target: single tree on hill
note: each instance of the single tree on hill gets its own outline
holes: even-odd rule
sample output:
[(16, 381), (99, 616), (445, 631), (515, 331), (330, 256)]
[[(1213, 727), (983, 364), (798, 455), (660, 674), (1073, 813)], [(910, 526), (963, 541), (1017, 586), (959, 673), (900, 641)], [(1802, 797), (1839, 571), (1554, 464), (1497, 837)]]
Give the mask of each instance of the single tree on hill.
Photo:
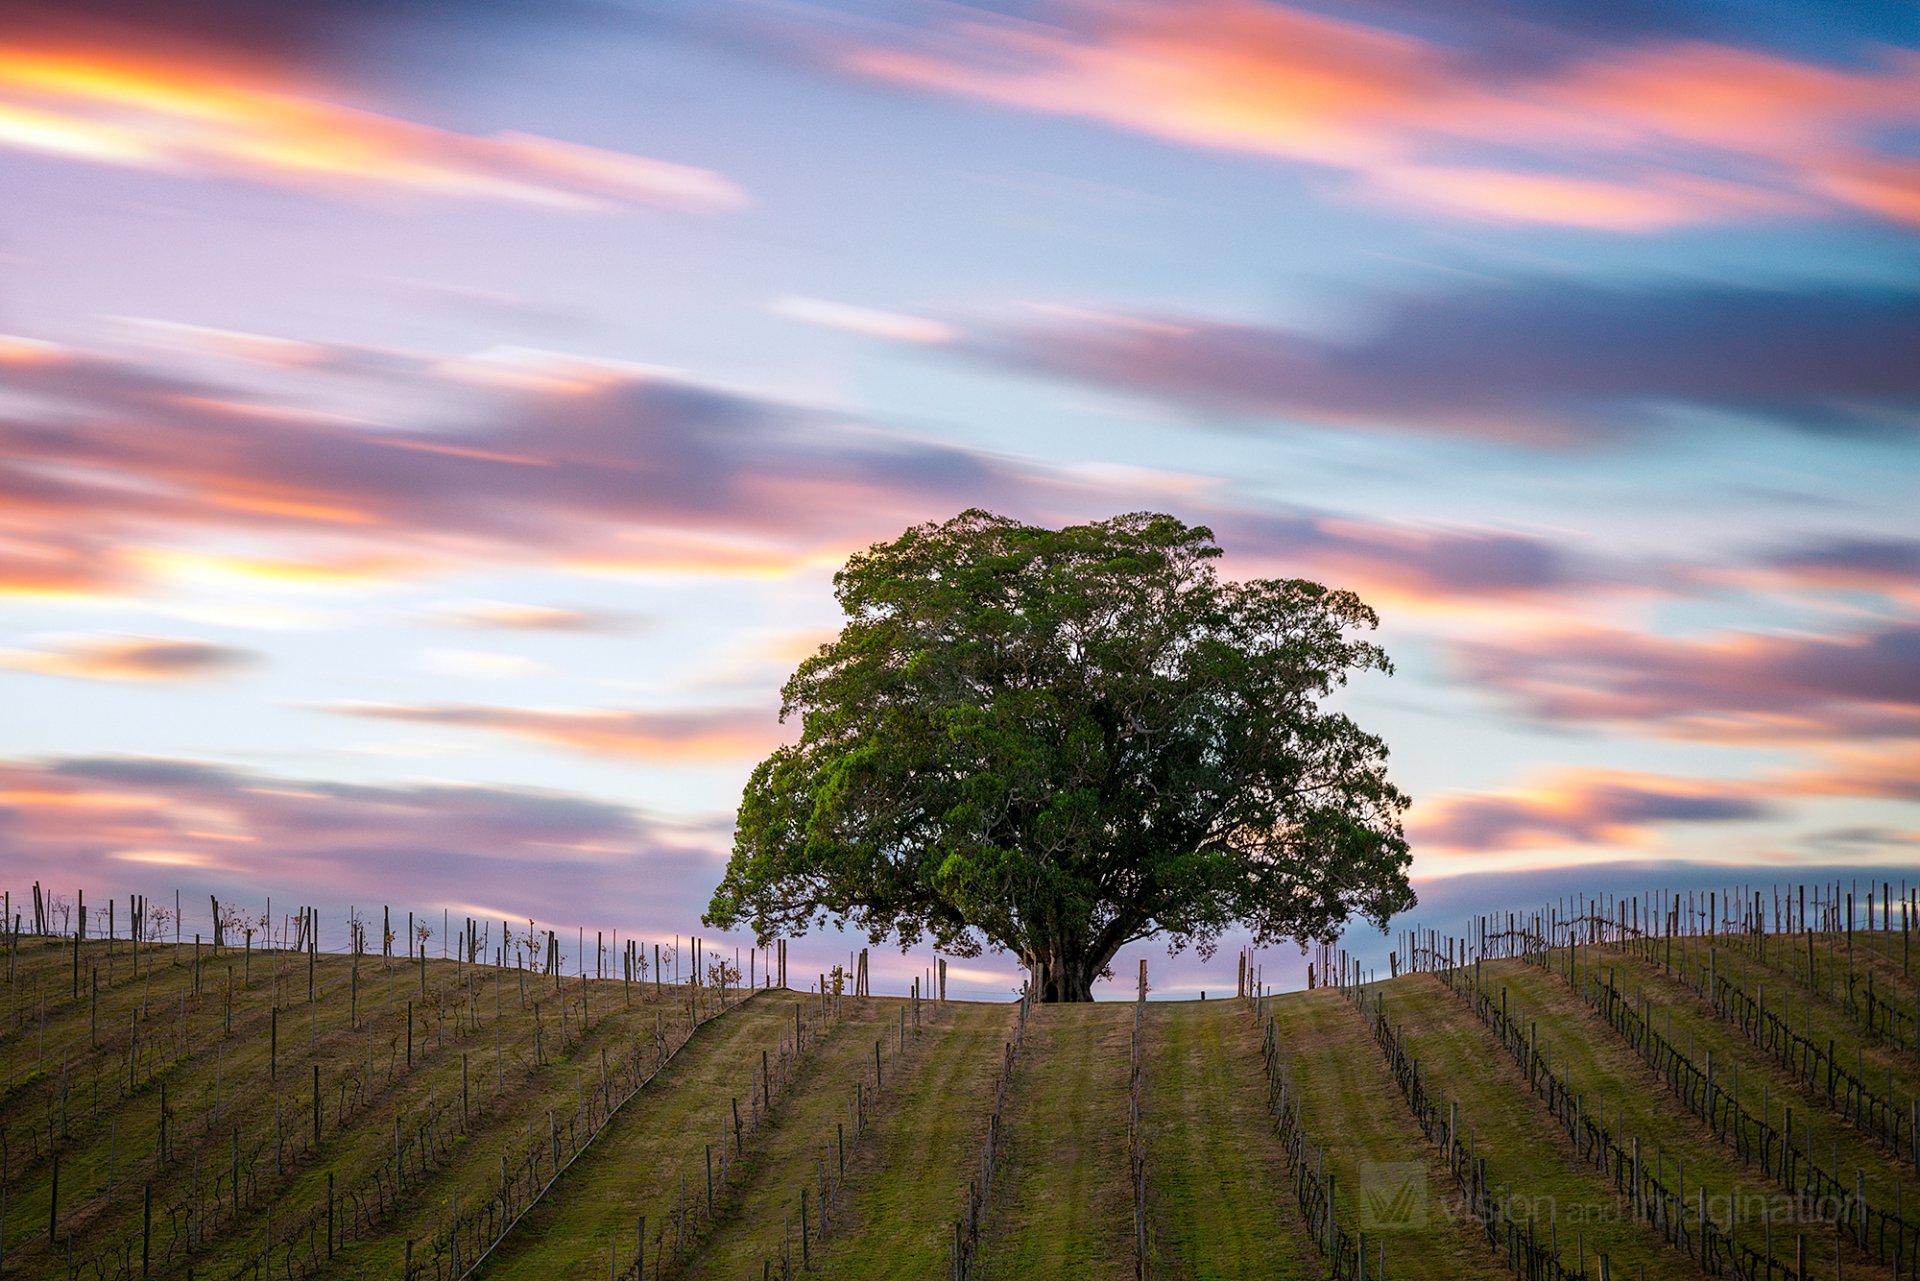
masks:
[(1354, 913), (1379, 924), (1413, 904), (1401, 817), (1409, 801), (1385, 777), (1386, 745), (1322, 703), (1354, 670), (1392, 670), (1382, 649), (1349, 633), (1377, 626), (1377, 616), (1353, 594), (1301, 580), (1221, 581), (1212, 531), (1165, 515), (1137, 513), (1055, 531), (974, 509), (854, 555), (834, 581), (847, 620), (838, 638), (804, 661), (783, 688), (782, 720), (799, 713), (803, 734), (757, 765), (742, 795), (734, 852), (704, 918), (718, 928), (749, 921), (763, 940), (841, 918), (878, 941), (892, 931), (908, 947), (927, 934), (948, 954), (976, 955), (985, 944), (1017, 953), (1043, 1001), (1085, 1001), (1123, 944), (1153, 936), (1209, 954), (1222, 931), (1239, 922), (1261, 943), (1333, 937)]

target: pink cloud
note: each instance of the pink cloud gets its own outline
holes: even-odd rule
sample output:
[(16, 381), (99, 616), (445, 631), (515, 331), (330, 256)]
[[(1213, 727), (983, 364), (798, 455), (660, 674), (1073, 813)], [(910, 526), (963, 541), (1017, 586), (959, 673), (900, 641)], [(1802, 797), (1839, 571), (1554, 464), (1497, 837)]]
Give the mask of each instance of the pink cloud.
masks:
[[(264, 894), (306, 902), (462, 905), (478, 913), (574, 921), (608, 912), (606, 904), (627, 903), (626, 922), (671, 930), (691, 928), (718, 872), (725, 829), (671, 828), (623, 806), (554, 791), (425, 783), (367, 786), (262, 775), (195, 761), (142, 758), (95, 758), (36, 763), (0, 761), (0, 878), (19, 894), (28, 879), (86, 888), (90, 902), (107, 892), (184, 890), (204, 913), (207, 890), (257, 903)], [(643, 896), (629, 893), (638, 878), (649, 887)], [(343, 919), (333, 917), (334, 936), (344, 938)]]
[[(0, 534), (0, 592), (94, 594), (168, 585), (321, 590), (368, 585), (503, 559), (625, 572), (762, 576), (836, 567), (853, 549), (976, 504), (1048, 523), (1093, 518), (1151, 503), (1214, 526), (1242, 572), (1323, 575), (1340, 586), (1438, 606), (1636, 587), (1644, 576), (1533, 533), (1403, 526), (1301, 509), (1248, 509), (1199, 493), (1177, 476), (1080, 474), (900, 434), (791, 405), (632, 368), (543, 363), (528, 385), (475, 391), (461, 431), (372, 424), (288, 408), (338, 364), (331, 358), (274, 371), (287, 385), (281, 402), (158, 363), (24, 344), (7, 369), (10, 386), (36, 407), (0, 424), (0, 494), (9, 500)], [(614, 627), (605, 615), (482, 605), (458, 621), (517, 627)], [(389, 385), (430, 398), (448, 390), (422, 358)]]
[(1575, 845), (1641, 846), (1656, 840), (1658, 828), (1669, 823), (1722, 823), (1763, 819), (1774, 813), (1764, 789), (1752, 784), (1700, 781), (1637, 773), (1595, 770), (1566, 772), (1532, 787), (1512, 792), (1443, 795), (1416, 807), (1409, 834), (1416, 850), (1431, 848), (1464, 852)]
[(89, 636), (72, 638), (37, 649), (0, 650), (0, 668), (80, 679), (143, 682), (181, 682), (225, 676), (253, 663), (259, 656), (252, 651), (198, 641), (137, 636)]
[(1839, 747), (1824, 753), (1818, 763), (1810, 768), (1786, 774), (1774, 781), (1781, 790), (1795, 794), (1838, 796), (1920, 801), (1920, 743), (1896, 743), (1880, 745)]
[[(8, 498), (7, 526), (0, 527), (0, 584), (24, 592), (79, 591), (129, 581), (200, 539), (240, 531), (293, 546), (257, 547), (247, 559), (265, 569), (389, 564), (400, 568), (502, 554), (633, 567), (691, 565), (705, 572), (787, 570), (829, 547), (852, 545), (878, 521), (903, 525), (979, 501), (996, 502), (1020, 486), (1017, 469), (969, 451), (833, 422), (817, 411), (695, 385), (667, 375), (621, 369), (479, 394), (475, 425), (461, 432), (376, 427), (303, 411), (160, 366), (43, 345), (0, 348), (10, 389), (36, 407), (0, 424), (0, 493)], [(418, 367), (410, 390), (432, 396), (448, 388)]]
[(1703, 41), (1665, 38), (1613, 45), (1591, 42), (1548, 66), (1498, 67), (1438, 40), (1285, 5), (1238, 0), (1076, 0), (1058, 26), (969, 12), (929, 34), (900, 30), (845, 45), (837, 64), (850, 74), (1045, 114), (1084, 118), (1190, 145), (1278, 158), (1348, 172), (1375, 196), (1468, 216), (1635, 232), (1757, 216), (1852, 211), (1909, 222), (1916, 216), (1915, 176), (1871, 151), (1876, 130), (1920, 121), (1920, 94), (1911, 55), (1889, 50), (1857, 67), (1834, 67)]
[(1146, 396), (1201, 414), (1247, 415), (1557, 448), (1617, 444), (1645, 434), (1676, 403), (1764, 418), (1808, 432), (1873, 429), (1892, 434), (1907, 431), (1920, 400), (1920, 293), (1910, 290), (1766, 290), (1703, 286), (1637, 292), (1542, 280), (1496, 287), (1480, 286), (1382, 301), (1368, 327), (1343, 336), (1201, 318), (1068, 316), (1037, 325), (980, 326), (957, 349), (1005, 366)]
[(266, 78), (254, 67), (116, 53), (74, 45), (35, 47), (0, 44), (0, 145), (67, 158), (178, 175), (209, 176), (349, 192), (497, 201), (587, 212), (656, 205), (711, 211), (743, 206), (747, 196), (734, 182), (709, 170), (517, 133), (471, 136), (339, 104), (308, 86)]
[(675, 712), (647, 712), (586, 708), (521, 708), (466, 705), (341, 704), (323, 709), (366, 718), (501, 733), (591, 755), (644, 760), (657, 765), (751, 762), (787, 738), (775, 717), (765, 709), (749, 708)]
[(1890, 624), (1877, 631), (1838, 636), (1777, 635), (1729, 633), (1701, 640), (1683, 640), (1615, 630), (1591, 629), (1537, 635), (1520, 642), (1480, 641), (1455, 646), (1456, 663), (1466, 678), (1509, 699), (1530, 716), (1551, 722), (1596, 723), (1671, 737), (1747, 743), (1826, 738), (1920, 737), (1920, 625)]

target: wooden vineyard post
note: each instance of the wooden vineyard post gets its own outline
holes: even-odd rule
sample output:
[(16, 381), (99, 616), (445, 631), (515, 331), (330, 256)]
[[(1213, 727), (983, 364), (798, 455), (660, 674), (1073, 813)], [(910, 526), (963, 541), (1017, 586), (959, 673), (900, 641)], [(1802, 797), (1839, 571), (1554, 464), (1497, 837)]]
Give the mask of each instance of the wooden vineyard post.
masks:
[(947, 961), (943, 958), (938, 961), (938, 998), (943, 1004), (947, 999), (946, 991)]

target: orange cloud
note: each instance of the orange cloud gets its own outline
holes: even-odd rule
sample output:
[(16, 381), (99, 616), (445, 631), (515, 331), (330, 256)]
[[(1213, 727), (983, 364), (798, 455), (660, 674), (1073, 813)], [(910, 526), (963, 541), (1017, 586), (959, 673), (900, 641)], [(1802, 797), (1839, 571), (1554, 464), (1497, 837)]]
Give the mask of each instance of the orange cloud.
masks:
[[(1276, 4), (1215, 0), (1170, 4), (1131, 0), (1078, 0), (1065, 26), (969, 16), (927, 38), (911, 35), (845, 49), (839, 64), (853, 74), (1048, 114), (1085, 118), (1183, 143), (1304, 162), (1356, 174), (1373, 194), (1463, 216), (1645, 233), (1685, 223), (1846, 208), (1900, 221), (1920, 220), (1920, 180), (1911, 167), (1871, 153), (1874, 130), (1920, 122), (1920, 86), (1911, 55), (1888, 53), (1877, 66), (1831, 67), (1699, 41), (1654, 40), (1597, 49), (1545, 69), (1501, 70), (1434, 40)], [(1499, 164), (1460, 163), (1474, 148), (1499, 148)]]
[(1798, 794), (1882, 798), (1920, 801), (1920, 743), (1908, 742), (1881, 748), (1846, 747), (1827, 754), (1819, 767), (1782, 776), (1775, 782), (1782, 791)]
[(1416, 847), (1458, 851), (1481, 851), (1573, 845), (1646, 845), (1654, 839), (1656, 826), (1669, 823), (1713, 823), (1760, 819), (1771, 814), (1763, 790), (1753, 784), (1699, 781), (1620, 771), (1569, 771), (1537, 786), (1522, 790), (1445, 796), (1419, 806), (1409, 830)]
[(591, 212), (649, 204), (706, 210), (740, 207), (747, 199), (740, 187), (713, 171), (517, 133), (472, 136), (337, 104), (235, 68), (86, 52), (0, 46), (0, 146), (167, 173), (234, 177), (269, 183), (500, 201)]
[(1778, 193), (1692, 176), (1653, 171), (1637, 174), (1627, 181), (1458, 166), (1408, 165), (1385, 167), (1370, 175), (1370, 190), (1388, 198), (1450, 214), (1516, 222), (1531, 222), (1622, 232), (1656, 232), (1674, 227), (1719, 220), (1744, 210), (1756, 213), (1783, 213), (1809, 208), (1809, 202)]
[(173, 682), (223, 676), (256, 660), (254, 652), (195, 641), (133, 636), (76, 638), (41, 650), (0, 650), (0, 666), (22, 671), (80, 679), (149, 682)]
[(428, 705), (346, 704), (324, 708), (334, 712), (377, 719), (475, 729), (511, 735), (588, 754), (644, 760), (656, 764), (701, 764), (753, 760), (781, 742), (783, 732), (772, 713), (763, 709), (721, 709), (712, 711), (646, 712), (605, 709), (517, 708), (465, 705)]

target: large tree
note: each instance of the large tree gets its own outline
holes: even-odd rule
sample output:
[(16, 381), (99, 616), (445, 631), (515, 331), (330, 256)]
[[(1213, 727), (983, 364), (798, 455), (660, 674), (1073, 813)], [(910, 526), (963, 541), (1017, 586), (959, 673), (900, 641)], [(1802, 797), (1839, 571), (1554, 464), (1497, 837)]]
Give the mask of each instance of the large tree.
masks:
[(1376, 627), (1378, 618), (1356, 595), (1302, 580), (1222, 581), (1212, 531), (1160, 514), (1136, 513), (1056, 531), (972, 510), (854, 555), (833, 581), (847, 620), (839, 636), (801, 664), (783, 689), (782, 720), (799, 713), (803, 734), (757, 765), (742, 795), (734, 852), (704, 919), (722, 928), (749, 921), (763, 940), (840, 918), (880, 940), (892, 932), (908, 947), (927, 934), (949, 954), (976, 955), (984, 944), (1017, 953), (1043, 1001), (1083, 1001), (1125, 943), (1156, 936), (1209, 954), (1223, 929), (1240, 922), (1261, 942), (1333, 938), (1356, 913), (1379, 925), (1414, 902), (1400, 817), (1409, 802), (1385, 777), (1386, 745), (1323, 702), (1354, 670), (1392, 670), (1382, 649), (1352, 634)]

